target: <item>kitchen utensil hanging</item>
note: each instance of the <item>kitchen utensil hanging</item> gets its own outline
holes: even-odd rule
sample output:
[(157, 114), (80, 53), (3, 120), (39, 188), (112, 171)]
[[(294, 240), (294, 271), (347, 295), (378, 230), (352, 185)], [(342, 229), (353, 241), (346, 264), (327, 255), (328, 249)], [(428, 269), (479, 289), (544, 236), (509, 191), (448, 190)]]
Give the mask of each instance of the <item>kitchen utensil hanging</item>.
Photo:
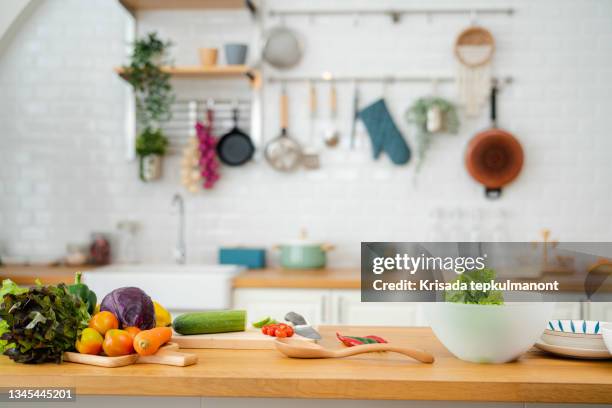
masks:
[(460, 33), (455, 41), (454, 50), (455, 55), (459, 63), (458, 67), (457, 80), (459, 92), (459, 102), (464, 105), (467, 116), (477, 116), (485, 102), (488, 95), (491, 79), (491, 63), (495, 49), (495, 40), (491, 33), (486, 29), (480, 26), (472, 25)]
[(279, 136), (269, 142), (266, 146), (264, 154), (266, 159), (271, 166), (278, 171), (289, 172), (296, 170), (301, 163), (302, 157), (302, 149), (299, 143), (288, 135), (288, 98), (284, 84), (281, 88), (280, 109), (280, 113), (281, 131)]
[(324, 141), (327, 147), (333, 148), (337, 146), (340, 140), (340, 135), (338, 130), (336, 121), (337, 119), (337, 92), (335, 83), (332, 79), (330, 82), (329, 95), (330, 114), (329, 115), (329, 126), (324, 135)]
[(352, 109), (352, 117), (350, 135), (350, 148), (353, 149), (355, 148), (356, 140), (357, 127), (359, 111), (359, 101), (360, 97), (359, 92), (359, 86), (357, 81), (355, 81), (354, 86), (353, 100)]
[(487, 198), (497, 198), (501, 196), (502, 187), (513, 181), (519, 174), (522, 168), (524, 157), (522, 146), (516, 138), (510, 133), (497, 127), (496, 118), (497, 85), (494, 81), (490, 94), (491, 128), (477, 134), (468, 144), (465, 160), (467, 169), (473, 178), (485, 186), (485, 194)]
[(234, 124), (231, 130), (226, 133), (222, 136), (217, 144), (216, 149), (219, 159), (225, 164), (231, 166), (239, 166), (249, 161), (253, 156), (255, 149), (253, 144), (251, 138), (238, 127), (238, 108), (233, 108), (233, 116)]
[(283, 24), (272, 28), (265, 33), (264, 44), (262, 51), (262, 58), (268, 63), (274, 67), (280, 69), (290, 69), (297, 65), (301, 60), (303, 56), (303, 44), (300, 38), (296, 32), (287, 27)]
[(309, 109), (309, 142), (303, 151), (302, 161), (305, 168), (310, 169), (318, 169), (320, 166), (320, 160), (319, 155), (314, 144), (314, 130), (317, 113), (317, 98), (316, 89), (312, 81), (309, 81), (309, 87), (308, 91), (309, 95), (309, 101), (308, 105)]

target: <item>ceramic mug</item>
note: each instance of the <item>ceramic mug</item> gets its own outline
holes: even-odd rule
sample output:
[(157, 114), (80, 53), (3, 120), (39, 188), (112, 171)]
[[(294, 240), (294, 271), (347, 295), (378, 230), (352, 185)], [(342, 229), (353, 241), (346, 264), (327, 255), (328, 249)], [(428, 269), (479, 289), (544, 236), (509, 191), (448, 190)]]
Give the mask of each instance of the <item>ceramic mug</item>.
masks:
[(248, 49), (248, 45), (244, 44), (235, 43), (225, 44), (224, 48), (226, 61), (228, 65), (245, 65)]
[(216, 48), (201, 48), (200, 50), (199, 48), (200, 59), (201, 65), (206, 66), (215, 66), (217, 63), (218, 53), (218, 49)]

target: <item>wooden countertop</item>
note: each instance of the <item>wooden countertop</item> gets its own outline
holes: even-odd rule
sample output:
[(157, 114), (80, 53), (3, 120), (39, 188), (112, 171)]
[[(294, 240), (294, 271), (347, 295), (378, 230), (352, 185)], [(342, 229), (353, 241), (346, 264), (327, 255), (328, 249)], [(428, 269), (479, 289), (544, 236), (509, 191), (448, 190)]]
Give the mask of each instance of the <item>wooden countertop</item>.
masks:
[(288, 358), (273, 350), (186, 350), (199, 356), (199, 364), (184, 368), (155, 365), (137, 365), (111, 369), (68, 363), (61, 364), (25, 365), (14, 363), (4, 356), (0, 356), (0, 387), (75, 387), (78, 395), (127, 395), (176, 396), (242, 397), (332, 398), (359, 399), (499, 401), (540, 402), (612, 403), (612, 361), (585, 361), (555, 358), (538, 351), (530, 351), (517, 362), (498, 365), (483, 365), (464, 362), (453, 357), (437, 340), (429, 328), (383, 328), (331, 327), (321, 327), (325, 346), (342, 347), (333, 336), (336, 330), (349, 335), (378, 334), (397, 344), (421, 348), (433, 352), (437, 361), (431, 365), (422, 364), (394, 353), (379, 353), (340, 359), (301, 360)]
[[(294, 288), (317, 289), (360, 289), (360, 268), (329, 268), (313, 270), (289, 270), (277, 268), (266, 268), (255, 270), (248, 270), (241, 273), (233, 279), (233, 288)], [(21, 285), (33, 285), (37, 277), (45, 284), (56, 284), (61, 282), (72, 283), (74, 279), (74, 273), (79, 270), (91, 270), (97, 266), (85, 265), (76, 267), (68, 266), (37, 266), (9, 265), (0, 267), (0, 280), (8, 278)], [(577, 276), (561, 276), (548, 276), (541, 281), (549, 281), (558, 280), (560, 289), (566, 292), (584, 292), (584, 278)], [(598, 293), (612, 293), (612, 279), (606, 279), (599, 288)], [(534, 279), (526, 279), (522, 281), (528, 282)]]
[(83, 271), (95, 268), (95, 266), (88, 265), (76, 266), (45, 266), (23, 265), (4, 265), (0, 267), (0, 281), (4, 279), (8, 278), (20, 285), (34, 285), (36, 279), (40, 279), (44, 284), (55, 285), (62, 282), (67, 283), (73, 283), (75, 274), (79, 270)]
[(290, 270), (270, 268), (265, 269), (253, 270), (245, 271), (233, 279), (233, 284), (234, 288), (306, 288), (315, 289), (319, 288), (330, 289), (360, 289), (360, 273), (359, 268), (328, 268), (316, 270)]

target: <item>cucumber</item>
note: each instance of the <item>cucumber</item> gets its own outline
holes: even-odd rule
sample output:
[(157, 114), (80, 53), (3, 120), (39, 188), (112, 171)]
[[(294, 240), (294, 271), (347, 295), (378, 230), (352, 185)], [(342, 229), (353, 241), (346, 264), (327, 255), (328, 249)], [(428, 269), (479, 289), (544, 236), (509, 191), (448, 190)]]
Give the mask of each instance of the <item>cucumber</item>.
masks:
[(246, 323), (246, 311), (242, 310), (224, 310), (222, 311), (212, 311), (188, 313), (179, 316), (174, 319), (173, 328), (177, 333), (185, 335), (200, 334), (221, 333), (228, 332), (245, 331)]

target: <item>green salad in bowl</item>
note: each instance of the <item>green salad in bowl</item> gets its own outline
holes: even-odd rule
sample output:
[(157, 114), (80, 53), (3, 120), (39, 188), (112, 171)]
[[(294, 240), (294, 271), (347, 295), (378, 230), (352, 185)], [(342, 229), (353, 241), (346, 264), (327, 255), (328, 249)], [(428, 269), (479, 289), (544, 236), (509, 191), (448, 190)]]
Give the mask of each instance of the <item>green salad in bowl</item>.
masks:
[(510, 302), (504, 299), (504, 293), (496, 290), (473, 290), (470, 282), (490, 282), (495, 279), (495, 271), (491, 269), (480, 269), (466, 272), (458, 276), (455, 281), (465, 282), (461, 290), (445, 291), (444, 301), (429, 304), (427, 308), (427, 319), (434, 332), (442, 344), (459, 359), (479, 363), (502, 363), (514, 361), (533, 346), (545, 329), (554, 309), (554, 303), (549, 303), (532, 301), (526, 302)]
[[(445, 301), (447, 302), (484, 305), (502, 305), (504, 302), (503, 292), (496, 290), (485, 291), (466, 289), (468, 290), (446, 291), (445, 296)], [(488, 268), (473, 270), (459, 275), (454, 281), (462, 282), (469, 286), (471, 282), (475, 282), (486, 283), (495, 280), (495, 270)]]

